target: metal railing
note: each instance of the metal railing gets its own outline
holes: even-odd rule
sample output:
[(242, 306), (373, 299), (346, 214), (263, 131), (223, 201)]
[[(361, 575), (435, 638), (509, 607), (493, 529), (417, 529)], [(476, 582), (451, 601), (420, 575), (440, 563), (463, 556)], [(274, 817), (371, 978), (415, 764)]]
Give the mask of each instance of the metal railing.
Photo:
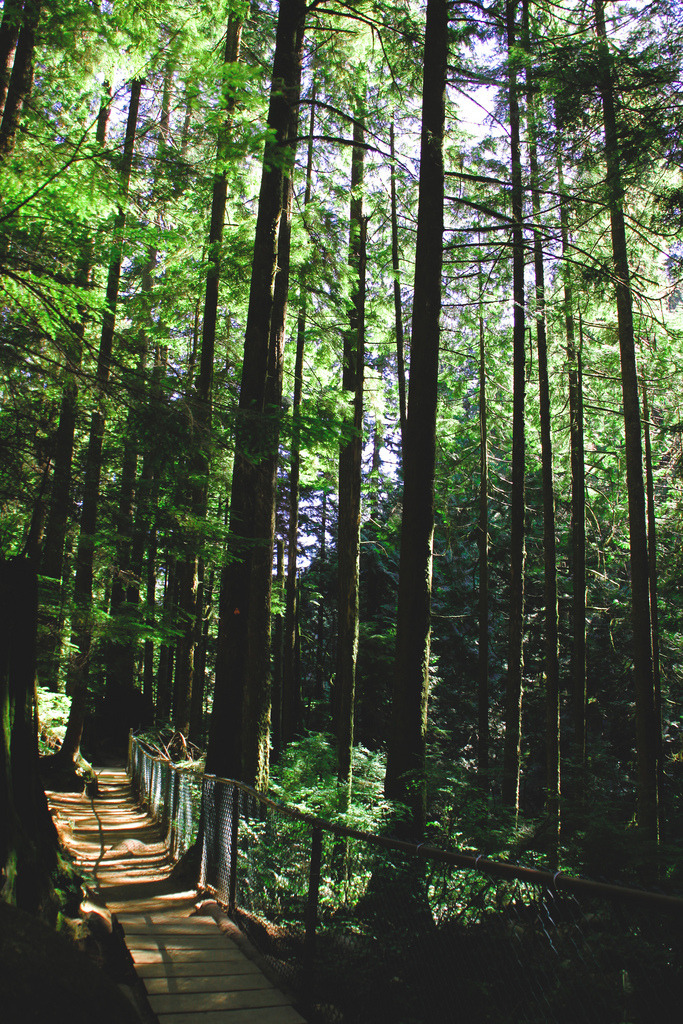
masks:
[[(355, 1024), (419, 1024), (460, 1020), (496, 1024), (594, 1024), (651, 1024), (678, 1019), (683, 1001), (683, 900), (416, 845), (331, 824), (280, 805), (236, 781), (203, 776), (200, 888), (224, 904), (282, 980), (298, 993), (309, 1020)], [(134, 773), (143, 776), (147, 754), (130, 757)]]

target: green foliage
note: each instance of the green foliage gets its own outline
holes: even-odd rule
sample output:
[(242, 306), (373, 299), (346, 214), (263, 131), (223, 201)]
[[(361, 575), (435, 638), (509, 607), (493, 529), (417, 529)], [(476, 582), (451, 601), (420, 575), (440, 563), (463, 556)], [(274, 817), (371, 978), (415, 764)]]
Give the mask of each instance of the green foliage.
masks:
[(326, 820), (373, 832), (382, 831), (390, 811), (390, 805), (383, 799), (384, 757), (381, 753), (374, 753), (359, 745), (354, 748), (352, 767), (352, 790), (349, 798), (348, 787), (338, 781), (336, 753), (333, 738), (323, 733), (313, 733), (289, 744), (277, 764), (273, 766), (269, 790), (274, 798), (305, 813), (312, 814)]
[(71, 697), (66, 694), (52, 691), (42, 686), (37, 686), (38, 700), (38, 716), (41, 729), (39, 739), (39, 749), (41, 754), (52, 752), (53, 748), (50, 738), (55, 738), (61, 741), (66, 730), (71, 702)]

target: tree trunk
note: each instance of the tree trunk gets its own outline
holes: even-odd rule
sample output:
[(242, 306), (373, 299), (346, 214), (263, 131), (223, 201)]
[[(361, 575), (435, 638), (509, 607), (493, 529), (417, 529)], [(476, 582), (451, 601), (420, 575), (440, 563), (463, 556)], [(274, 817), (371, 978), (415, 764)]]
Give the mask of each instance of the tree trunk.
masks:
[(398, 231), (395, 162), (395, 146), (394, 123), (393, 118), (390, 127), (390, 146), (391, 164), (390, 187), (391, 204), (392, 256), (393, 285), (397, 363), (397, 374), (399, 397), (399, 418), (402, 449), (404, 444), (407, 413), (406, 393), (405, 348), (401, 292)]
[(510, 120), (513, 283), (513, 417), (511, 521), (510, 538), (511, 561), (509, 605), (508, 649), (505, 709), (505, 733), (501, 798), (504, 804), (517, 808), (519, 803), (523, 664), (525, 526), (525, 328), (523, 194), (520, 137), (520, 119), (517, 77), (514, 60), (517, 0), (506, 0), (506, 19), (508, 62), (508, 95)]
[[(552, 868), (558, 867), (560, 834), (560, 699), (556, 538), (550, 391), (548, 369), (544, 260), (541, 227), (541, 202), (537, 148), (534, 85), (531, 71), (527, 68), (526, 76), (527, 96), (527, 123), (533, 219), (533, 246), (535, 281), (535, 315), (539, 384), (539, 412), (541, 443), (544, 575), (544, 666), (546, 709), (546, 809), (550, 819), (551, 835), (549, 854)], [(523, 0), (524, 45), (530, 55), (529, 26), (529, 0)]]
[[(323, 676), (324, 656), (324, 604), (323, 597), (321, 593), (318, 603), (316, 621), (316, 647), (314, 681), (315, 695), (321, 705), (324, 698), (324, 680)], [(326, 542), (327, 524), (327, 492), (323, 488), (321, 506), (321, 526), (319, 564), (321, 577), (324, 572), (326, 564), (326, 556), (327, 546)]]
[(662, 696), (661, 691), (659, 617), (658, 610), (657, 541), (654, 483), (650, 427), (650, 414), (647, 385), (644, 379), (642, 384), (647, 504), (647, 530), (651, 624), (653, 681), (657, 760), (658, 760), (658, 779), (660, 800), (663, 792)]
[[(254, 501), (257, 492), (254, 476), (265, 407), (276, 272), (278, 264), (278, 235), (283, 206), (285, 178), (292, 163), (292, 130), (299, 101), (306, 7), (303, 0), (280, 0), (268, 120), (269, 130), (265, 145), (246, 328), (240, 397), (235, 434), (235, 450), (230, 509), (231, 557), (222, 574), (215, 690), (207, 756), (207, 771), (226, 776), (239, 776), (242, 772), (242, 732), (250, 610), (250, 589), (255, 517)], [(249, 761), (258, 760), (258, 752), (250, 750)], [(255, 642), (265, 646), (265, 636), (258, 640), (251, 629)], [(263, 605), (255, 614), (264, 622)], [(253, 649), (252, 655), (257, 662), (260, 653)], [(259, 690), (265, 681), (258, 680)]]
[[(125, 599), (131, 609), (140, 605), (144, 574), (146, 592), (144, 617), (148, 627), (153, 626), (155, 615), (156, 554), (156, 529), (155, 516), (160, 484), (159, 475), (155, 468), (158, 457), (158, 442), (156, 439), (147, 443), (142, 460), (142, 466), (136, 488), (136, 503), (132, 537), (130, 564), (130, 577)], [(160, 409), (164, 401), (162, 383), (166, 368), (167, 350), (157, 345), (152, 373), (148, 400), (153, 408)], [(153, 667), (154, 643), (152, 638), (145, 640), (143, 658), (143, 693), (149, 706), (153, 706)], [(132, 636), (127, 643), (126, 661), (132, 668), (133, 678), (139, 674), (139, 654), (137, 641)], [(151, 270), (151, 256), (147, 267)], [(145, 567), (145, 551), (147, 551), (147, 562)]]
[(22, 18), (23, 0), (5, 0), (0, 28), (0, 120), (3, 114)]
[(630, 273), (623, 206), (624, 198), (621, 159), (617, 129), (613, 78), (605, 25), (603, 0), (594, 0), (595, 22), (600, 62), (600, 88), (605, 134), (606, 191), (610, 215), (612, 253), (614, 268), (624, 416), (630, 547), (634, 674), (636, 713), (636, 745), (638, 769), (637, 817), (639, 826), (650, 839), (657, 840), (659, 831), (657, 735), (651, 649), (649, 578), (638, 377), (637, 373)]
[[(167, 633), (167, 638), (160, 648), (157, 675), (156, 710), (155, 720), (159, 723), (164, 723), (171, 717), (172, 705), (172, 689), (174, 650), (173, 645)], [(167, 632), (174, 623), (177, 591), (177, 560), (167, 554), (166, 578), (162, 611), (162, 625)]]
[[(226, 160), (232, 114), (236, 105), (236, 95), (231, 88), (225, 99), (225, 119), (219, 135), (215, 174), (213, 184), (209, 233), (208, 262), (198, 375), (189, 400), (192, 411), (194, 434), (188, 468), (187, 491), (189, 509), (194, 522), (204, 521), (207, 513), (211, 453), (212, 402), (214, 362), (223, 232), (228, 183)], [(185, 540), (186, 556), (179, 583), (179, 602), (182, 612), (183, 635), (178, 645), (176, 665), (176, 729), (186, 735), (189, 730), (194, 677), (197, 624), (203, 618), (198, 599), (201, 592), (198, 585), (199, 558), (203, 537), (197, 529), (188, 532)], [(242, 18), (231, 11), (229, 15), (224, 55), (224, 66), (239, 64), (242, 27)]]
[[(52, 454), (54, 468), (45, 536), (40, 565), (41, 575), (56, 581), (50, 588), (56, 599), (51, 609), (49, 599), (42, 602), (47, 621), (45, 625), (46, 633), (39, 641), (39, 665), (42, 683), (54, 690), (58, 690), (60, 661), (63, 636), (66, 575), (64, 571), (64, 550), (68, 526), (73, 517), (73, 502), (71, 494), (74, 441), (78, 409), (78, 382), (88, 315), (85, 307), (80, 306), (78, 320), (74, 322), (70, 333), (63, 341), (65, 356), (64, 380), (59, 418)], [(81, 244), (80, 260), (76, 270), (74, 282), (76, 286), (85, 290), (90, 286), (93, 257), (92, 240), (84, 238)], [(101, 104), (97, 127), (96, 141), (103, 148), (106, 143), (110, 110), (111, 92), (107, 84)]]
[(489, 787), (489, 754), (490, 740), (489, 717), (489, 613), (488, 514), (488, 433), (486, 383), (486, 356), (483, 299), (483, 276), (479, 266), (479, 405), (480, 451), (479, 521), (478, 528), (479, 566), (478, 617), (479, 634), (477, 679), (478, 711), (477, 774), (480, 784), (486, 792)]
[[(148, 542), (146, 568), (145, 624), (150, 631), (154, 627), (156, 616), (156, 572), (157, 550), (157, 534), (156, 523), (151, 523), (148, 533)], [(143, 660), (143, 695), (148, 707), (153, 707), (156, 715), (157, 709), (154, 698), (154, 642), (151, 638), (145, 640)]]
[(277, 558), (277, 571), (276, 582), (277, 596), (280, 607), (275, 614), (273, 648), (273, 673), (271, 727), (273, 757), (278, 758), (283, 746), (282, 735), (283, 707), (283, 656), (284, 618), (282, 610), (285, 594), (284, 545), (283, 539), (278, 539), (276, 544)]
[[(563, 300), (566, 338), (569, 392), (571, 487), (571, 538), (572, 614), (572, 681), (571, 690), (573, 707), (575, 759), (582, 777), (586, 765), (586, 712), (587, 700), (586, 677), (586, 544), (585, 517), (585, 465), (583, 415), (582, 353), (581, 336), (577, 345), (574, 318), (574, 305), (571, 270), (569, 264), (569, 227), (568, 206), (563, 177), (561, 155), (558, 150), (558, 183), (560, 199), (560, 219), (563, 262), (564, 296)], [(580, 784), (582, 791), (585, 783), (582, 778)]]
[[(92, 653), (93, 632), (92, 613), (93, 564), (97, 524), (105, 419), (103, 407), (92, 412), (86, 460), (80, 533), (76, 558), (76, 572), (74, 586), (73, 645), (77, 653), (71, 656), (66, 687), (73, 697), (66, 733), (59, 754), (60, 759), (74, 761), (79, 753), (87, 702), (88, 668)], [(97, 386), (102, 396), (108, 384), (112, 359), (116, 311), (123, 254), (123, 238), (126, 220), (125, 208), (120, 207), (115, 223), (113, 244), (109, 267), (96, 376)], [(131, 83), (130, 101), (120, 175), (121, 180), (122, 202), (126, 202), (131, 172), (141, 86), (139, 79)]]
[[(301, 678), (296, 671), (296, 640), (298, 613), (297, 592), (298, 520), (300, 465), (300, 411), (303, 383), (303, 370), (306, 336), (306, 273), (302, 270), (299, 283), (299, 307), (297, 327), (297, 343), (295, 360), (292, 422), (292, 446), (289, 485), (289, 515), (287, 545), (287, 573), (285, 585), (285, 615), (283, 633), (282, 663), (281, 726), (281, 744), (285, 745), (296, 736), (302, 725)], [(315, 123), (315, 104), (316, 90), (314, 81), (312, 88), (304, 208), (309, 204), (311, 198), (313, 159), (313, 138)]]
[(385, 782), (386, 795), (410, 805), (415, 830), (420, 833), (424, 827), (426, 811), (425, 743), (429, 681), (431, 595), (437, 395), (440, 329), (444, 186), (443, 148), (448, 47), (448, 4), (443, 0), (428, 0), (425, 37), (419, 194), (410, 374), (404, 457), (404, 494), (401, 539), (394, 690)]
[[(271, 705), (271, 667), (270, 662), (272, 574), (276, 500), (280, 413), (282, 393), (286, 315), (288, 295), (293, 191), (291, 179), (286, 177), (283, 187), (284, 195), (278, 246), (278, 264), (274, 293), (264, 415), (261, 430), (261, 464), (257, 467), (254, 509), (254, 543), (251, 566), (249, 604), (250, 612), (247, 635), (248, 643), (244, 674), (243, 734), (243, 777), (263, 791), (267, 790), (269, 767), (269, 740)], [(296, 139), (296, 114), (294, 110), (290, 138)]]
[(190, 716), (190, 734), (197, 742), (201, 742), (205, 734), (204, 709), (204, 701), (206, 690), (206, 673), (207, 653), (214, 581), (214, 572), (212, 568), (207, 582), (204, 561), (200, 560), (199, 580), (202, 593), (198, 603), (202, 609), (202, 619), (197, 621), (198, 633)]
[(21, 26), (18, 36), (12, 69), (5, 98), (0, 129), (0, 160), (6, 159), (13, 151), (22, 110), (28, 102), (33, 84), (33, 62), (35, 47), (35, 41), (41, 10), (41, 0), (24, 0)]
[(342, 386), (347, 395), (347, 404), (339, 455), (339, 499), (337, 552), (338, 566), (338, 604), (337, 667), (335, 684), (337, 755), (337, 769), (339, 781), (345, 784), (350, 793), (354, 731), (355, 684), (359, 629), (359, 579), (363, 432), (363, 393), (365, 349), (366, 237), (367, 220), (364, 216), (362, 195), (364, 172), (364, 107), (362, 102), (356, 105), (354, 125), (350, 193), (350, 249), (349, 260), (354, 279), (349, 317), (349, 328), (344, 337), (343, 371)]
[(43, 910), (50, 893), (49, 876), (56, 864), (58, 840), (38, 774), (38, 751), (33, 706), (36, 666), (36, 634), (38, 607), (37, 577), (34, 564), (22, 557), (0, 562), (0, 747), (0, 876), (2, 880), (1, 900), (34, 912)]

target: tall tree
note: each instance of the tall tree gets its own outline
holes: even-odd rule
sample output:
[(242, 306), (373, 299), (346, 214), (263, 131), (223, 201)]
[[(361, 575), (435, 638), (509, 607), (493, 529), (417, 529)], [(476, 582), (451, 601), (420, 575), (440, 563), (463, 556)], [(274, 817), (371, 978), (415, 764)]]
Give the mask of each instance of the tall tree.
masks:
[(349, 262), (353, 275), (349, 328), (344, 338), (342, 385), (347, 395), (347, 406), (339, 454), (339, 501), (337, 555), (338, 561), (338, 615), (337, 666), (334, 690), (337, 745), (338, 777), (350, 790), (354, 723), (356, 669), (359, 631), (359, 588), (363, 423), (363, 395), (365, 348), (366, 238), (367, 223), (363, 210), (364, 165), (364, 100), (356, 104), (353, 134), (351, 178)]
[[(299, 513), (301, 455), (301, 408), (306, 337), (307, 307), (307, 281), (305, 268), (301, 269), (299, 280), (299, 308), (298, 312), (292, 416), (292, 434), (289, 485), (289, 505), (287, 547), (287, 569), (285, 585), (285, 613), (283, 629), (281, 725), (281, 736), (283, 744), (289, 742), (300, 729), (302, 713), (301, 682), (297, 669), (296, 648), (297, 623), (299, 611), (298, 606), (297, 561), (299, 537), (298, 523)], [(316, 85), (314, 80), (311, 92), (304, 209), (311, 203), (313, 171), (313, 150), (315, 118)]]
[(105, 425), (105, 397), (111, 370), (126, 220), (126, 206), (132, 166), (141, 88), (141, 80), (134, 80), (131, 84), (128, 115), (120, 171), (120, 204), (114, 227), (114, 235), (109, 265), (96, 374), (97, 406), (92, 411), (86, 458), (83, 497), (74, 586), (74, 653), (69, 664), (68, 685), (72, 693), (72, 702), (65, 737), (59, 752), (59, 760), (73, 761), (78, 755), (86, 713), (89, 667), (92, 656), (93, 632), (92, 613), (93, 591), (93, 567), (100, 496), (100, 483)]
[[(21, 16), (21, 25), (16, 44), (12, 69), (7, 88), (0, 125), (0, 160), (7, 158), (13, 151), (22, 111), (28, 100), (33, 84), (34, 71), (33, 66), (36, 41), (36, 35), (41, 13), (42, 0), (24, 0)], [(11, 9), (9, 15), (8, 31), (13, 32), (13, 22)]]
[(390, 146), (391, 162), (390, 185), (391, 215), (391, 239), (395, 327), (396, 339), (397, 376), (399, 403), (399, 419), (402, 444), (404, 439), (407, 414), (406, 399), (405, 344), (404, 334), (399, 253), (398, 224), (396, 181), (395, 135), (394, 121), (392, 117), (390, 128)]
[(483, 300), (484, 286), (481, 261), (478, 267), (479, 390), (480, 465), (478, 536), (479, 558), (478, 635), (477, 695), (478, 707), (477, 772), (482, 788), (488, 790), (489, 780), (489, 755), (490, 739), (489, 716), (489, 526), (488, 503), (489, 497), (488, 436), (485, 329)]
[(3, 113), (20, 29), (23, 4), (23, 0), (5, 0), (0, 25), (0, 120)]
[(38, 754), (33, 705), (36, 665), (36, 639), (38, 604), (38, 590), (35, 564), (25, 557), (0, 561), (0, 733), (0, 876), (2, 880), (1, 900), (31, 911), (40, 911), (49, 896), (49, 877), (56, 864), (58, 840), (38, 774)]
[[(558, 621), (557, 573), (555, 522), (555, 502), (551, 421), (551, 399), (549, 379), (545, 273), (541, 216), (541, 196), (537, 136), (537, 101), (533, 71), (526, 69), (527, 128), (533, 221), (533, 256), (535, 280), (535, 317), (539, 386), (539, 410), (541, 441), (544, 581), (544, 677), (546, 696), (546, 805), (554, 835), (549, 853), (554, 866), (558, 865), (560, 833), (560, 681)], [(523, 0), (523, 45), (531, 58), (529, 0)]]
[(513, 291), (513, 416), (510, 550), (511, 555), (508, 639), (508, 658), (505, 709), (505, 733), (501, 795), (504, 803), (514, 807), (518, 807), (519, 797), (523, 679), (525, 521), (525, 394), (526, 386), (524, 248), (523, 225), (523, 187), (520, 136), (520, 119), (516, 45), (518, 0), (506, 0), (505, 10), (506, 40), (508, 61), (507, 94), (509, 109), (511, 176)]
[(624, 212), (624, 187), (622, 173), (622, 160), (617, 122), (616, 90), (605, 20), (603, 0), (594, 0), (595, 29), (598, 47), (599, 85), (604, 125), (604, 149), (606, 169), (606, 201), (609, 211), (617, 311), (625, 437), (629, 524), (633, 645), (633, 668), (636, 704), (636, 740), (638, 771), (638, 821), (645, 834), (656, 840), (659, 834), (658, 751), (651, 649), (649, 578), (639, 390), (636, 357), (630, 270)]
[(643, 420), (645, 451), (645, 470), (647, 505), (647, 529), (652, 650), (654, 707), (658, 766), (658, 779), (661, 795), (663, 776), (662, 709), (662, 698), (660, 656), (660, 635), (658, 597), (656, 507), (651, 432), (650, 409), (647, 384), (643, 379), (642, 386)]
[[(561, 151), (558, 147), (557, 162), (563, 289), (562, 300), (566, 342), (570, 426), (571, 509), (572, 643), (572, 681), (571, 690), (573, 711), (575, 759), (579, 768), (584, 769), (586, 758), (586, 538), (585, 515), (585, 468), (582, 357), (581, 337), (576, 337), (573, 281), (570, 261), (569, 206), (564, 177)], [(562, 120), (558, 117), (558, 129)]]
[[(56, 597), (59, 610), (50, 623), (49, 634), (40, 645), (39, 662), (42, 682), (56, 690), (58, 686), (59, 667), (58, 663), (62, 642), (63, 625), (64, 549), (72, 505), (72, 470), (78, 407), (78, 382), (88, 321), (88, 310), (81, 304), (77, 317), (63, 338), (64, 356), (64, 379), (59, 418), (52, 449), (53, 475), (45, 535), (40, 567), (43, 576), (58, 581)], [(91, 238), (85, 236), (81, 241), (81, 248), (74, 277), (75, 286), (84, 290), (92, 286), (93, 243)], [(96, 144), (104, 149), (106, 144), (111, 104), (111, 88), (105, 83), (96, 130)]]
[[(224, 57), (225, 78), (224, 91), (225, 119), (219, 134), (210, 217), (207, 273), (202, 326), (199, 373), (192, 385), (191, 404), (194, 433), (187, 488), (191, 516), (194, 523), (201, 523), (206, 517), (208, 504), (214, 359), (224, 223), (228, 189), (227, 149), (231, 120), (237, 100), (232, 69), (239, 63), (242, 28), (242, 13), (231, 9), (227, 23)], [(198, 581), (200, 552), (202, 541), (201, 530), (193, 529), (186, 538), (186, 548), (180, 571), (179, 603), (184, 617), (183, 634), (178, 645), (176, 668), (176, 691), (178, 698), (174, 711), (175, 729), (185, 734), (189, 733), (198, 621), (202, 614)]]
[(425, 742), (429, 686), (432, 556), (434, 521), (434, 490), (437, 392), (439, 359), (444, 188), (443, 150), (448, 43), (448, 5), (446, 0), (428, 0), (425, 33), (419, 192), (412, 329), (411, 361), (404, 455), (404, 484), (393, 701), (384, 791), (390, 797), (402, 800), (410, 806), (415, 830), (422, 831), (426, 813)]
[[(302, 0), (281, 0), (278, 16), (272, 80), (255, 237), (239, 404), (235, 434), (235, 449), (230, 508), (231, 552), (222, 574), (219, 608), (219, 629), (215, 690), (207, 755), (207, 770), (223, 775), (241, 776), (243, 770), (242, 727), (248, 657), (255, 667), (263, 658), (263, 649), (269, 650), (268, 636), (249, 635), (250, 598), (252, 558), (256, 541), (268, 546), (268, 538), (254, 538), (255, 467), (259, 460), (260, 435), (265, 425), (267, 384), (280, 220), (286, 200), (285, 183), (290, 174), (293, 157), (294, 128), (300, 93), (306, 8)], [(259, 763), (259, 754), (251, 750), (250, 763)], [(264, 747), (264, 737), (256, 738), (261, 751)]]

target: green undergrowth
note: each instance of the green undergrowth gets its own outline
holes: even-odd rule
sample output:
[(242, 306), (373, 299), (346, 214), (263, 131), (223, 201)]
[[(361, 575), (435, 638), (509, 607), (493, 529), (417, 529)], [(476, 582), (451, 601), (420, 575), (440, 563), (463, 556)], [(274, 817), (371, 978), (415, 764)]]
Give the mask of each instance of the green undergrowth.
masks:
[(278, 802), (327, 821), (374, 833), (385, 832), (392, 813), (392, 804), (383, 796), (383, 790), (386, 759), (384, 753), (371, 751), (359, 745), (353, 750), (351, 790), (338, 780), (335, 743), (332, 737), (323, 733), (312, 733), (290, 744), (271, 768), (269, 795)]
[(53, 691), (45, 687), (37, 686), (38, 712), (40, 726), (39, 737), (39, 751), (41, 755), (53, 753), (55, 749), (63, 740), (68, 720), (71, 703), (71, 698), (64, 693)]

